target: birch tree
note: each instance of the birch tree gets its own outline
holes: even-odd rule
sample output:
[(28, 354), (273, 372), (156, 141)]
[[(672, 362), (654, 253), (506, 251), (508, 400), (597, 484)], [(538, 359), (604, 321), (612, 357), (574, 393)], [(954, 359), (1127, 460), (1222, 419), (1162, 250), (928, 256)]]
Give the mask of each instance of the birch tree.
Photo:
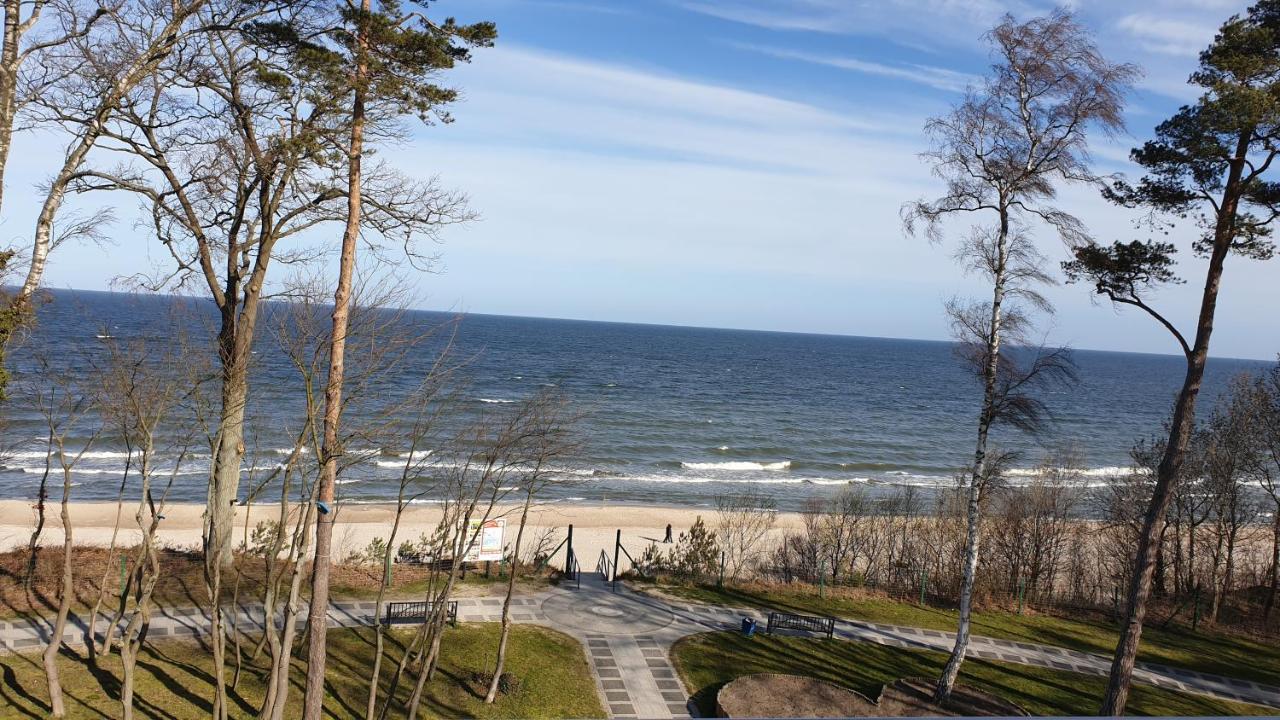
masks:
[[(0, 39), (0, 211), (3, 207), (5, 172), (12, 145), (16, 122), (23, 106), (31, 98), (22, 90), (24, 65), (41, 63), (41, 54), (81, 38), (88, 34), (96, 20), (109, 13), (109, 9), (95, 3), (55, 0), (5, 0), (0, 10), (3, 14), (3, 33)], [(44, 75), (46, 71), (43, 66), (35, 69), (35, 76)]]
[[(1264, 261), (1274, 255), (1273, 224), (1280, 211), (1280, 187), (1274, 179), (1274, 163), (1280, 147), (1280, 2), (1267, 0), (1228, 20), (1200, 58), (1199, 66), (1189, 80), (1204, 91), (1198, 102), (1183, 107), (1155, 129), (1155, 137), (1133, 151), (1130, 158), (1148, 173), (1135, 184), (1117, 180), (1104, 194), (1115, 203), (1144, 212), (1157, 239), (1118, 241), (1109, 246), (1091, 243), (1080, 246), (1064, 268), (1069, 279), (1083, 282), (1116, 305), (1137, 308), (1167, 330), (1185, 357), (1184, 377), (1174, 405), (1150, 500), (1144, 515), (1126, 601), (1126, 617), (1114, 658), (1100, 715), (1121, 715), (1126, 705), (1169, 506), (1179, 482), (1192, 433), (1227, 259), (1233, 255)], [(1178, 322), (1154, 305), (1150, 293), (1160, 286), (1180, 282), (1175, 267), (1176, 245), (1163, 239), (1171, 223), (1184, 219), (1194, 221), (1201, 232), (1192, 245), (1196, 255), (1207, 260), (1193, 334), (1183, 334)]]
[[(16, 290), (0, 298), (0, 365), (4, 364), (6, 351), (17, 329), (28, 324), (33, 299), (42, 282), (51, 251), (66, 241), (100, 238), (100, 226), (112, 218), (109, 210), (68, 218), (61, 212), (70, 186), (101, 136), (102, 128), (128, 94), (144, 81), (189, 31), (188, 20), (207, 0), (166, 3), (82, 3), (77, 0), (4, 0), (3, 46), (0, 50), (0, 201), (3, 197), (4, 175), (18, 111), (25, 108), (29, 125), (63, 129), (68, 138), (60, 166), (43, 189), (45, 193), (32, 234), (25, 272)], [(13, 249), (0, 252), (0, 272), (11, 270), (18, 255)], [(2, 400), (7, 375), (0, 366), (0, 396)], [(43, 33), (33, 30), (39, 25), (49, 26)]]
[(952, 302), (948, 307), (964, 361), (976, 372), (983, 390), (973, 461), (967, 471), (967, 532), (956, 644), (935, 692), (936, 702), (948, 700), (968, 646), (973, 589), (980, 553), (980, 517), (983, 489), (994, 475), (988, 466), (991, 427), (1003, 422), (1028, 430), (1038, 426), (1044, 408), (1028, 394), (1037, 382), (1064, 375), (1063, 355), (1049, 352), (1026, 362), (1005, 352), (1006, 343), (1031, 340), (1031, 311), (1051, 310), (1035, 288), (1051, 280), (1040, 268), (1042, 261), (1029, 234), (1034, 222), (1048, 226), (1068, 242), (1081, 243), (1087, 235), (1081, 221), (1051, 204), (1061, 183), (1097, 182), (1089, 167), (1088, 132), (1111, 134), (1121, 130), (1123, 98), (1137, 71), (1131, 66), (1112, 64), (1102, 57), (1088, 33), (1065, 11), (1021, 23), (1008, 16), (988, 34), (995, 62), (981, 87), (971, 89), (949, 115), (931, 120), (925, 127), (933, 147), (924, 155), (947, 188), (938, 200), (914, 202), (904, 209), (904, 223), (909, 234), (922, 224), (932, 240), (941, 240), (944, 221), (957, 216), (991, 216), (990, 224), (976, 226), (958, 254), (962, 262), (990, 282), (991, 300), (974, 303)]
[[(128, 99), (194, 31), (191, 21), (206, 5), (208, 0), (190, 0), (172, 3), (124, 2), (112, 5), (100, 5), (86, 17), (73, 11), (70, 4), (60, 16), (68, 24), (63, 41), (46, 47), (40, 58), (40, 72), (26, 80), (25, 94), (29, 97), (33, 122), (63, 128), (69, 137), (57, 171), (47, 185), (33, 232), (26, 276), (11, 301), (15, 308), (25, 310), (41, 284), (51, 251), (63, 242), (79, 237), (94, 237), (97, 225), (109, 216), (100, 214), (57, 225), (63, 204), (92, 152), (102, 138), (108, 124)], [(224, 13), (219, 13), (218, 22), (233, 21)], [(239, 3), (229, 3), (227, 7), (238, 8)]]

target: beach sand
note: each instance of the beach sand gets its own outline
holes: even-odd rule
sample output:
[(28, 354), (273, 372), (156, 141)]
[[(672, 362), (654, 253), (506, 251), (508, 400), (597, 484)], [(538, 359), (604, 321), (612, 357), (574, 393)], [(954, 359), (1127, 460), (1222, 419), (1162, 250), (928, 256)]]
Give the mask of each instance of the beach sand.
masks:
[[(667, 523), (672, 524), (674, 537), (691, 526), (700, 514), (712, 529), (716, 524), (716, 511), (646, 505), (552, 503), (532, 508), (522, 547), (528, 548), (547, 527), (557, 530), (556, 544), (565, 538), (568, 525), (574, 524), (574, 546), (583, 570), (593, 570), (602, 549), (612, 558), (617, 530), (621, 530), (623, 547), (636, 558), (650, 542), (662, 542)], [(388, 538), (394, 516), (394, 504), (340, 505), (334, 528), (334, 556), (340, 558), (366, 547), (373, 538)], [(77, 545), (108, 546), (116, 521), (116, 503), (71, 503), (73, 539)], [(157, 535), (164, 546), (185, 549), (200, 548), (203, 504), (169, 504)], [(35, 510), (29, 501), (0, 500), (0, 552), (26, 545), (35, 523)], [(434, 528), (440, 517), (440, 508), (428, 505), (412, 505), (406, 508), (396, 542), (415, 539)], [(250, 530), (260, 522), (277, 520), (280, 506), (264, 504), (237, 508), (235, 542), (242, 541), (246, 521)], [(135, 502), (123, 505), (118, 545), (135, 545), (141, 535), (134, 520)], [(63, 542), (58, 504), (49, 503), (41, 542), (47, 546)], [(798, 513), (779, 513), (772, 534), (780, 535), (803, 524)], [(514, 543), (519, 507), (505, 506), (499, 510), (508, 518), (505, 544)], [(555, 558), (563, 561), (563, 550)]]

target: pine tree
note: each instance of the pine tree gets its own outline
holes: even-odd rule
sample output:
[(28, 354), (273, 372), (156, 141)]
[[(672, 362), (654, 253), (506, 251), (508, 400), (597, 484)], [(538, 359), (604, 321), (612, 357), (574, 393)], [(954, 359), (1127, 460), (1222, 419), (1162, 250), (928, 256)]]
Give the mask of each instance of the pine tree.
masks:
[(1264, 261), (1273, 255), (1272, 224), (1280, 209), (1280, 185), (1272, 180), (1272, 165), (1280, 151), (1280, 1), (1264, 0), (1224, 24), (1211, 45), (1201, 55), (1198, 69), (1189, 80), (1205, 90), (1198, 102), (1183, 107), (1156, 128), (1154, 138), (1132, 152), (1132, 159), (1148, 173), (1135, 184), (1118, 180), (1103, 194), (1115, 203), (1148, 212), (1153, 230), (1163, 235), (1171, 221), (1193, 218), (1204, 231), (1194, 244), (1194, 252), (1208, 261), (1194, 335), (1184, 336), (1175, 323), (1147, 302), (1152, 288), (1180, 281), (1174, 270), (1175, 245), (1161, 240), (1136, 240), (1104, 246), (1092, 243), (1081, 246), (1064, 266), (1069, 280), (1084, 281), (1113, 302), (1141, 309), (1170, 332), (1186, 358), (1184, 381), (1175, 404), (1139, 538), (1127, 602), (1127, 617), (1113, 660), (1107, 692), (1099, 714), (1119, 715), (1124, 712), (1158, 554), (1158, 539), (1183, 467), (1195, 422), (1195, 410), (1208, 355), (1225, 263), (1230, 254)]

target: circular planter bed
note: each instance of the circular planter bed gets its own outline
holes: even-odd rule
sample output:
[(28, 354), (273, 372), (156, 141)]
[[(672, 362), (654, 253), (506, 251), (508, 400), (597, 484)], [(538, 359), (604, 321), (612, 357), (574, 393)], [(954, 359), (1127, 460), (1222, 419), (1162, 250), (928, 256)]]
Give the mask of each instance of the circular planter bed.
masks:
[(946, 707), (938, 707), (931, 702), (933, 682), (920, 678), (905, 678), (883, 687), (879, 699), (873, 700), (851, 690), (815, 678), (783, 674), (763, 673), (739, 677), (722, 687), (717, 695), (717, 716), (728, 718), (770, 717), (775, 718), (958, 716), (1027, 716), (1026, 712), (1016, 705), (994, 695), (968, 686), (957, 685)]
[(784, 718), (873, 716), (879, 714), (876, 703), (860, 694), (839, 686), (813, 678), (793, 675), (764, 673), (742, 676), (726, 684), (717, 695), (717, 716), (729, 718), (765, 717)]

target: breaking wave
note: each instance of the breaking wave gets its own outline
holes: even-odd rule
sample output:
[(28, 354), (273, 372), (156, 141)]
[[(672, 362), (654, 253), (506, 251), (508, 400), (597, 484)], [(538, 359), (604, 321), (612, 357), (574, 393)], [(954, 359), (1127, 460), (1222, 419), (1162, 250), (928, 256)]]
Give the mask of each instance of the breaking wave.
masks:
[(791, 460), (764, 463), (745, 461), (708, 462), (680, 462), (682, 469), (697, 470), (730, 471), (746, 471), (757, 470), (782, 471), (791, 469)]

